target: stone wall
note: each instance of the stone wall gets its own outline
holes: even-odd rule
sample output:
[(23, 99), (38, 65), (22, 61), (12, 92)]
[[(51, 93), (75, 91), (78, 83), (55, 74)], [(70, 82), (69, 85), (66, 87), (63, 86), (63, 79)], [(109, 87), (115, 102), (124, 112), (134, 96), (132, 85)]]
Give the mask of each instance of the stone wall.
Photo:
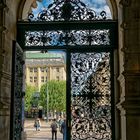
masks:
[(120, 129), (121, 135), (121, 140), (140, 140), (140, 132), (139, 134), (140, 126), (140, 75), (140, 25), (140, 1), (138, 0), (120, 0), (119, 5), (119, 24), (120, 22), (119, 29), (119, 65), (120, 75), (118, 79), (120, 83), (120, 90), (121, 94), (120, 97), (120, 101), (117, 105), (117, 106), (120, 110), (121, 125)]
[(11, 88), (11, 76), (12, 50), (12, 40), (15, 40), (16, 36), (16, 29), (17, 13), (18, 13), (17, 11), (19, 3), (19, 0), (0, 0), (0, 140), (8, 140), (10, 136), (10, 106)]

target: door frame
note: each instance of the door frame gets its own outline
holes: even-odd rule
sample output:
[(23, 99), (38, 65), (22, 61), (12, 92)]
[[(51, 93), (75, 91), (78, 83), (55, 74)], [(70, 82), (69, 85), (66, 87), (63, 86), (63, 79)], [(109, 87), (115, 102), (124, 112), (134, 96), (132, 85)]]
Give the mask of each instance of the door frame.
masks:
[[(118, 25), (117, 21), (113, 20), (100, 20), (96, 21), (74, 21), (70, 22), (66, 21), (65, 22), (61, 21), (55, 22), (50, 21), (48, 22), (39, 22), (39, 21), (28, 23), (30, 22), (24, 21), (19, 21), (17, 24), (17, 41), (23, 50), (23, 51), (50, 50), (62, 50), (66, 51), (66, 77), (67, 82), (66, 83), (66, 113), (68, 118), (67, 121), (68, 134), (67, 137), (70, 140), (71, 134), (71, 121), (70, 123), (71, 117), (71, 100), (69, 99), (71, 96), (71, 79), (70, 72), (71, 74), (70, 67), (70, 63), (71, 65), (70, 58), (70, 53), (73, 52), (79, 52), (83, 53), (88, 52), (110, 52), (111, 54), (111, 65), (112, 71), (111, 69), (111, 74), (112, 76), (114, 72), (113, 67), (114, 62), (113, 57), (114, 50), (117, 49), (118, 43), (117, 45), (118, 40), (118, 36), (117, 33), (118, 29)], [(25, 35), (26, 31), (43, 31), (41, 30), (49, 31), (60, 30), (64, 31), (69, 30), (99, 30), (97, 29), (101, 30), (105, 29), (109, 29), (110, 33), (109, 35), (110, 39), (110, 44), (108, 45), (80, 45), (72, 46), (68, 45), (62, 46), (26, 46), (25, 43)], [(114, 91), (113, 86), (114, 88), (113, 82), (114, 78), (115, 77), (111, 76), (111, 83), (112, 83), (111, 87), (111, 91)], [(112, 126), (112, 133), (114, 139), (115, 135), (115, 131), (114, 133), (115, 126)], [(112, 112), (112, 118), (114, 118), (114, 108), (113, 106), (111, 110)], [(112, 95), (112, 104), (114, 104), (114, 95)], [(112, 119), (112, 124), (114, 124), (114, 119)], [(12, 98), (12, 102), (14, 102), (14, 98)], [(14, 83), (14, 80), (12, 80), (12, 83)], [(12, 137), (14, 136), (12, 135), (11, 135)], [(11, 111), (13, 110), (12, 108)], [(78, 23), (78, 27), (77, 25)]]

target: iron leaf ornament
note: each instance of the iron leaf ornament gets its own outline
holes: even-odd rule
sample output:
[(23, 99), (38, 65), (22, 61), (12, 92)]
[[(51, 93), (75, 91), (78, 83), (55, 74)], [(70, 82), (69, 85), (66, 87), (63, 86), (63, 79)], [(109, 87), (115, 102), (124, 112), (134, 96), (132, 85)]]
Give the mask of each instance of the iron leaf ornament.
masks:
[(107, 15), (105, 11), (103, 11), (99, 14), (97, 14), (94, 10), (87, 7), (85, 3), (84, 3), (80, 0), (54, 0), (53, 3), (49, 4), (45, 9), (39, 12), (36, 18), (35, 17), (33, 12), (31, 13), (29, 13), (28, 18), (29, 21), (66, 21), (89, 20), (103, 20), (107, 19)]

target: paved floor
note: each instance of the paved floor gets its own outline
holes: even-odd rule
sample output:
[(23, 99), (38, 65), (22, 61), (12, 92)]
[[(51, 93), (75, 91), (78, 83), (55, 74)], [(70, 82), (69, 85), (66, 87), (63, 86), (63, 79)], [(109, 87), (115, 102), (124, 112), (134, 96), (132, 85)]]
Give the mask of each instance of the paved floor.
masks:
[[(51, 122), (48, 122), (41, 120), (41, 129), (40, 131), (36, 131), (34, 127), (34, 120), (30, 119), (26, 120), (25, 119), (24, 131), (25, 131), (27, 136), (27, 140), (52, 140), (51, 137), (51, 131), (50, 126)], [(62, 135), (59, 131), (59, 130), (58, 128), (57, 135), (57, 140), (63, 140)]]

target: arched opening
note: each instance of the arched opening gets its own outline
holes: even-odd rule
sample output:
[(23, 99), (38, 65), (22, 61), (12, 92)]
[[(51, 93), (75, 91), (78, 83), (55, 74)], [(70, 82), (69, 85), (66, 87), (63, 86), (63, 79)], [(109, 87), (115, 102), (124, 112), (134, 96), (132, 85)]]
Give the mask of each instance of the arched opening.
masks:
[[(25, 6), (23, 9), (22, 17), (22, 21), (18, 23), (18, 35), (17, 39), (19, 43), (23, 50), (47, 50), (56, 49), (65, 50), (67, 54), (67, 139), (92, 139), (90, 138), (99, 139), (114, 139), (114, 120), (115, 122), (114, 115), (114, 79), (113, 75), (114, 71), (114, 51), (117, 46), (117, 26), (116, 22), (111, 19), (115, 17), (115, 14), (110, 12), (110, 10), (107, 14), (104, 10), (96, 13), (93, 9), (86, 9), (86, 5), (80, 1), (75, 1), (77, 2), (66, 0), (67, 1), (60, 0), (58, 3), (48, 4), (48, 9), (43, 9), (38, 15), (34, 9), (39, 5), (39, 1), (31, 1), (25, 2)], [(106, 20), (108, 15), (110, 20)]]
[[(21, 20), (26, 20), (28, 19), (28, 15), (32, 10), (32, 8), (37, 8), (38, 3), (42, 1), (43, 0), (39, 1), (41, 0), (30, 0), (28, 1), (24, 0), (24, 6), (23, 3), (20, 7), (20, 9), (23, 9), (21, 13), (20, 11), (19, 18)], [(114, 19), (118, 19), (117, 10), (117, 6), (114, 0), (104, 0), (105, 7), (104, 5), (104, 8), (103, 6), (101, 10), (109, 11), (108, 12), (109, 16), (113, 19), (116, 20)], [(92, 1), (94, 2), (94, 0), (93, 0), (89, 1), (91, 2), (89, 3), (85, 3), (91, 6), (89, 7), (94, 7), (94, 5), (90, 5), (90, 3), (92, 3)], [(99, 4), (101, 4), (104, 2), (102, 1), (98, 1)], [(49, 2), (51, 2), (50, 0)], [(96, 0), (95, 2), (96, 3)]]

